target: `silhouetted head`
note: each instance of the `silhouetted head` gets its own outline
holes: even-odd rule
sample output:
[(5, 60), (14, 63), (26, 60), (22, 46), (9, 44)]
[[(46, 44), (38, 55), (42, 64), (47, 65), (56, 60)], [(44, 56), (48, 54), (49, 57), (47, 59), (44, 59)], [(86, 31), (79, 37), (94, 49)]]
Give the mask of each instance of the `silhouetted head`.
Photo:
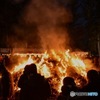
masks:
[(61, 88), (62, 94), (67, 95), (69, 95), (70, 91), (72, 91), (76, 90), (76, 86), (73, 78), (71, 77), (65, 77), (63, 80), (63, 86)]
[(87, 77), (89, 82), (98, 80), (98, 72), (95, 70), (89, 70), (87, 73)]
[(37, 67), (34, 63), (30, 65), (30, 68), (31, 72), (36, 73), (37, 73)]
[(71, 77), (65, 77), (63, 80), (63, 85), (67, 85), (65, 86), (70, 85), (74, 86), (75, 84), (74, 79)]
[(26, 65), (24, 69), (24, 73), (27, 74), (33, 73), (36, 74), (37, 72), (37, 68), (35, 64), (29, 64), (31, 65)]

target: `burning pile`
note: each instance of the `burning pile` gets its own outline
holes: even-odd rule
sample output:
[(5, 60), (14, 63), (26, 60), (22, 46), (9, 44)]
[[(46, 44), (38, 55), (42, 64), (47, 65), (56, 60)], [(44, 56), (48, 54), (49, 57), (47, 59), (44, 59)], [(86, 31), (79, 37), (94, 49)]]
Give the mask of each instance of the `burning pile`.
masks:
[(74, 78), (77, 85), (77, 86), (82, 87), (86, 82), (86, 75), (87, 71), (93, 68), (93, 65), (90, 59), (87, 58), (88, 53), (86, 52), (70, 52), (70, 50), (63, 51), (59, 51), (51, 50), (52, 51), (47, 51), (43, 54), (29, 54), (31, 55), (23, 54), (16, 54), (19, 55), (21, 57), (26, 57), (29, 59), (22, 59), (22, 62), (20, 59), (20, 63), (14, 67), (14, 71), (13, 69), (12, 74), (19, 73), (18, 76), (19, 78), (22, 73), (25, 66), (25, 65), (29, 64), (34, 63), (37, 65), (38, 73), (39, 73), (44, 76), (44, 77), (49, 79), (50, 83), (52, 86), (52, 88), (58, 92), (60, 92), (61, 91), (62, 81), (64, 77), (69, 76), (73, 77)]

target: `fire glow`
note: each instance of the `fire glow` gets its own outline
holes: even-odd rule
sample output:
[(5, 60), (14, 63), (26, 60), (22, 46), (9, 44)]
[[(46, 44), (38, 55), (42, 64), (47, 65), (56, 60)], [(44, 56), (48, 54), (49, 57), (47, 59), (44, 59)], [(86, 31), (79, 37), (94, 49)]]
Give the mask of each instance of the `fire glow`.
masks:
[[(93, 65), (91, 61), (92, 60), (87, 59), (87, 54), (89, 53), (85, 52), (86, 53), (80, 52), (70, 52), (70, 50), (64, 51), (63, 52), (59, 51), (52, 50), (48, 52), (43, 53), (45, 54), (41, 54), (33, 55), (35, 54), (29, 55), (28, 59), (22, 62), (20, 60), (20, 63), (14, 67), (14, 71), (13, 69), (12, 74), (22, 71), (20, 72), (23, 72), (25, 65), (33, 63), (35, 63), (37, 66), (38, 73), (39, 73), (45, 77), (46, 78), (50, 79), (50, 85), (51, 83), (53, 87), (51, 87), (57, 91), (57, 92), (61, 92), (62, 81), (64, 77), (69, 76), (73, 77), (75, 79), (76, 83), (76, 84), (81, 86), (82, 85), (80, 81), (80, 84), (78, 78), (80, 76), (84, 78), (85, 80), (86, 78), (86, 74), (88, 70), (92, 69)], [(23, 55), (25, 55), (24, 53)]]

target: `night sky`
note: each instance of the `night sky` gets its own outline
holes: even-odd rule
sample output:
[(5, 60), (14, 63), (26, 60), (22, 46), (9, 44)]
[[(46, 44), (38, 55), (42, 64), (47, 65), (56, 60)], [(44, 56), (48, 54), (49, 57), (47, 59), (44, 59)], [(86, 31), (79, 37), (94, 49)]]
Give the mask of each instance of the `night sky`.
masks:
[[(45, 44), (46, 41), (42, 41), (44, 40), (42, 39), (46, 40), (46, 39), (50, 33), (46, 34), (42, 32), (39, 32), (41, 28), (42, 26), (42, 28), (46, 27), (44, 30), (47, 32), (51, 31), (52, 32), (51, 30), (56, 30), (55, 34), (51, 34), (51, 35), (55, 35), (57, 31), (59, 35), (58, 35), (54, 37), (57, 39), (56, 37), (61, 36), (60, 34), (64, 34), (63, 33), (59, 33), (63, 28), (64, 26), (64, 31), (67, 30), (66, 35), (62, 35), (65, 36), (66, 37), (66, 41), (67, 40), (65, 45), (69, 45), (73, 48), (77, 48), (85, 50), (88, 50), (89, 48), (89, 39), (93, 36), (98, 32), (100, 33), (100, 31), (98, 28), (99, 21), (98, 1), (94, 0), (54, 0), (46, 1), (48, 0), (43, 0), (43, 2), (39, 2), (42, 0), (0, 0), (0, 47), (17, 47), (23, 46), (24, 43), (24, 47), (28, 45), (28, 47), (31, 47), (39, 48), (44, 47), (40, 44), (43, 43), (48, 47), (49, 44)], [(45, 39), (40, 35), (44, 34)], [(94, 31), (97, 30), (97, 32), (93, 33), (92, 32)], [(49, 40), (53, 39), (51, 37), (47, 40), (51, 39)], [(57, 28), (52, 28), (52, 27), (56, 27)], [(29, 45), (29, 44), (33, 44), (30, 46)], [(70, 38), (68, 41), (68, 37)], [(52, 46), (52, 42), (50, 42), (51, 44)], [(21, 45), (19, 46), (19, 42)], [(47, 11), (46, 9), (47, 7)], [(59, 29), (60, 27), (60, 31)], [(91, 35), (90, 33), (91, 31)], [(22, 42), (23, 40), (23, 44)]]

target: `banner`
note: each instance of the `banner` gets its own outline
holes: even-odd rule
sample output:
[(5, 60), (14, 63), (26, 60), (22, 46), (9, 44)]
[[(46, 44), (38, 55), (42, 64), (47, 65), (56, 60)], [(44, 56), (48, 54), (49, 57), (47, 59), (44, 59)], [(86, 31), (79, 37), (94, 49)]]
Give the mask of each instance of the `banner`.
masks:
[(3, 54), (10, 54), (11, 52), (11, 48), (0, 48), (0, 53)]

